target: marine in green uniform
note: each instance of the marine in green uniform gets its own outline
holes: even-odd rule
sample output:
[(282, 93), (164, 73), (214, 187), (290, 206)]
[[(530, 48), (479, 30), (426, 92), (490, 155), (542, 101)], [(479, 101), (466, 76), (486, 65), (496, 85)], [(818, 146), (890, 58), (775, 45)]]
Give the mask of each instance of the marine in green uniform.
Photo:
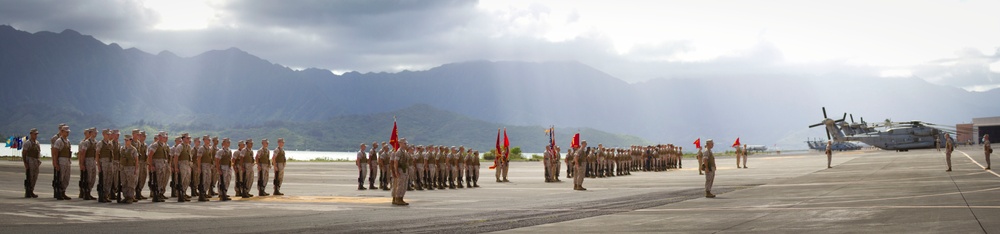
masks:
[(96, 131), (92, 129), (87, 129), (83, 131), (85, 137), (78, 145), (78, 161), (80, 169), (80, 193), (79, 198), (86, 200), (93, 200), (95, 199), (91, 194), (91, 188), (93, 188), (95, 181), (97, 172), (96, 159), (96, 143), (93, 139), (95, 135)]
[(137, 201), (135, 197), (136, 193), (135, 191), (136, 185), (135, 185), (137, 178), (137, 167), (139, 167), (138, 160), (139, 155), (136, 149), (133, 145), (133, 135), (124, 135), (124, 145), (121, 149), (119, 162), (121, 167), (121, 171), (120, 174), (122, 182), (122, 188), (123, 199), (118, 203), (123, 203), (130, 204)]
[(228, 195), (228, 190), (229, 184), (231, 180), (232, 173), (231, 169), (233, 164), (232, 155), (233, 154), (229, 147), (231, 143), (229, 138), (224, 138), (222, 141), (222, 148), (218, 150), (215, 154), (215, 164), (219, 173), (219, 185), (220, 201), (228, 201), (232, 199)]
[(265, 192), (269, 177), (270, 165), (270, 150), (266, 147), (268, 147), (268, 140), (266, 139), (261, 140), (262, 146), (258, 151), (256, 157), (258, 168), (257, 167), (259, 177), (258, 182), (258, 186), (259, 196), (266, 196), (271, 195)]
[(716, 167), (714, 155), (711, 149), (714, 147), (714, 143), (712, 139), (706, 141), (704, 156), (705, 170), (706, 181), (705, 185), (706, 195), (707, 198), (712, 198), (717, 197), (711, 193), (711, 189), (714, 183), (715, 173), (717, 169)]
[(283, 138), (278, 138), (277, 142), (278, 146), (273, 152), (271, 161), (273, 165), (274, 173), (275, 177), (273, 183), (274, 189), (273, 194), (277, 196), (280, 195), (285, 195), (279, 191), (283, 182), (283, 176), (286, 162), (286, 158), (285, 154), (284, 147), (285, 142)]
[(69, 184), (71, 169), (71, 159), (72, 155), (71, 148), (71, 144), (68, 138), (70, 131), (69, 126), (62, 126), (59, 133), (59, 138), (55, 140), (53, 145), (51, 146), (53, 158), (52, 160), (55, 172), (54, 174), (57, 175), (57, 183), (54, 184), (54, 197), (58, 200), (71, 200), (71, 198), (65, 195), (65, 191)]
[(196, 182), (198, 185), (198, 201), (209, 201), (210, 196), (208, 191), (212, 185), (212, 171), (215, 166), (214, 164), (215, 160), (210, 147), (211, 141), (209, 136), (206, 135), (202, 137), (203, 146), (199, 148), (196, 160), (196, 170), (200, 170), (200, 181)]
[(26, 173), (25, 186), (25, 198), (37, 198), (38, 196), (33, 192), (37, 181), (39, 171), (39, 167), (41, 163), (40, 158), (40, 145), (37, 140), (38, 130), (33, 127), (29, 132), (29, 137), (22, 147), (22, 158), (25, 168)]
[(404, 201), (404, 197), (407, 190), (408, 178), (408, 170), (412, 160), (408, 151), (409, 148), (405, 138), (399, 140), (400, 148), (394, 152), (390, 160), (395, 180), (395, 184), (392, 188), (393, 202), (391, 204), (405, 206), (410, 204)]

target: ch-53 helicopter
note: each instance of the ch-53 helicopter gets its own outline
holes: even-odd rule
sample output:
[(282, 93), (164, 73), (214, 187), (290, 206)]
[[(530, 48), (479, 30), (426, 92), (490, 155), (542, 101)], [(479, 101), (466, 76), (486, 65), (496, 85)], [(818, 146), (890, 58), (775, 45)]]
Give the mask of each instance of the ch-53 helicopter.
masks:
[[(816, 124), (810, 125), (809, 128), (825, 125), (828, 140), (832, 139), (837, 142), (850, 141), (859, 141), (872, 146), (885, 150), (894, 150), (902, 152), (911, 149), (936, 148), (937, 146), (944, 147), (946, 133), (955, 134), (954, 127), (934, 124), (921, 121), (893, 122), (888, 121), (883, 124), (869, 124), (862, 118), (860, 123), (854, 122), (853, 115), (851, 115), (851, 123), (846, 123), (847, 113), (839, 120), (829, 119), (823, 106), (824, 121)], [(887, 129), (883, 131), (876, 130), (875, 127), (884, 127)]]

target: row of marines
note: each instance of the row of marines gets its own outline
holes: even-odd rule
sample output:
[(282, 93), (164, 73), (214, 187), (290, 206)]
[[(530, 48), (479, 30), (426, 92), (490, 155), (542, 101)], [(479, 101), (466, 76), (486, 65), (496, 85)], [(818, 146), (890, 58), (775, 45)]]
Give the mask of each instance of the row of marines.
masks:
[[(620, 148), (606, 148), (600, 143), (597, 148), (585, 149), (586, 153), (579, 156), (582, 165), (581, 172), (585, 178), (600, 178), (630, 175), (632, 171), (664, 171), (674, 168), (681, 168), (682, 148), (671, 144), (651, 146), (632, 146), (628, 149)], [(543, 159), (543, 164), (545, 168), (545, 182), (559, 182), (559, 173), (561, 168), (559, 151), (559, 146), (547, 146)], [(567, 178), (573, 178), (576, 171), (574, 167), (573, 157), (565, 157)], [(567, 149), (567, 155), (574, 156), (579, 149)]]
[[(232, 200), (227, 194), (232, 174), (236, 174), (236, 194), (245, 198), (252, 197), (250, 192), (255, 170), (258, 174), (258, 194), (264, 197), (271, 167), (275, 171), (274, 188), (275, 195), (281, 195), (280, 190), (286, 158), (283, 149), (284, 141), (280, 138), (272, 158), (266, 139), (262, 140), (262, 146), (254, 157), (252, 150), (252, 140), (240, 141), (239, 148), (235, 153), (230, 150), (230, 139), (222, 138), (222, 148), (218, 148), (219, 138), (206, 136), (195, 140), (193, 146), (187, 132), (176, 138), (173, 146), (167, 145), (168, 133), (159, 132), (150, 146), (145, 143), (146, 133), (137, 129), (124, 136), (124, 145), (119, 144), (120, 130), (103, 129), (101, 141), (96, 140), (97, 128), (91, 128), (84, 131), (84, 138), (78, 145), (77, 155), (80, 169), (79, 198), (107, 203), (113, 199), (120, 203), (130, 203), (149, 198), (141, 194), (147, 182), (153, 202), (164, 202), (167, 198), (164, 194), (169, 177), (172, 197), (178, 197), (178, 202), (190, 201), (191, 197), (198, 196), (200, 201), (207, 201), (215, 195), (220, 195), (220, 201)], [(51, 139), (54, 171), (53, 187), (55, 199), (71, 200), (65, 193), (70, 180), (72, 151), (69, 139), (70, 127), (60, 123), (59, 132)], [(40, 161), (40, 148), (37, 139), (38, 129), (31, 129), (29, 139), (23, 147), (23, 158), (26, 170), (25, 197), (38, 197), (34, 192)], [(96, 183), (99, 197), (93, 197), (91, 192)], [(188, 188), (193, 192), (191, 196), (185, 195)], [(215, 192), (215, 186), (219, 189), (220, 194)]]
[[(397, 149), (390, 146), (384, 141), (381, 145), (381, 151), (377, 142), (373, 142), (369, 151), (364, 144), (360, 144), (355, 163), (359, 171), (358, 182), (358, 190), (365, 190), (364, 184), (366, 177), (369, 185), (367, 189), (375, 189), (390, 190), (398, 184), (392, 168), (392, 157), (401, 149), (407, 151), (408, 159), (406, 167), (401, 169), (406, 172), (408, 179), (405, 184), (405, 190), (411, 191), (416, 190), (452, 189), (468, 187), (479, 187), (478, 183), (480, 164), (478, 151), (467, 149), (463, 146), (455, 147), (437, 146), (433, 145), (425, 146), (421, 145), (417, 146)], [(380, 186), (375, 187), (376, 176)]]

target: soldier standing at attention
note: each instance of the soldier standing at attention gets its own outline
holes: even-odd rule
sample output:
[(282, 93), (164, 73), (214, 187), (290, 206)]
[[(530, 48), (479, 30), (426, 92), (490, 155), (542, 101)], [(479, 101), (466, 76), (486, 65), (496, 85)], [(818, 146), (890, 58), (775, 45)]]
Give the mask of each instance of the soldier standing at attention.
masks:
[(576, 149), (570, 148), (568, 149), (567, 150), (567, 157), (565, 158), (565, 162), (567, 166), (567, 171), (566, 176), (567, 174), (567, 179), (571, 178), (575, 178), (574, 176), (575, 164), (573, 159), (575, 154), (574, 151)]
[(212, 168), (214, 168), (214, 157), (212, 154), (210, 145), (211, 143), (209, 135), (205, 135), (202, 139), (204, 143), (202, 147), (199, 150), (198, 156), (196, 161), (197, 169), (200, 170), (200, 181), (196, 182), (199, 184), (198, 201), (209, 201), (209, 190), (211, 186)]
[(743, 153), (743, 148), (738, 145), (735, 146), (735, 152), (736, 158), (737, 168), (741, 168), (740, 164), (742, 155)]
[(202, 168), (200, 162), (201, 157), (205, 153), (205, 149), (199, 144), (202, 142), (199, 138), (195, 138), (191, 141), (193, 141), (194, 145), (192, 149), (191, 168), (191, 176), (190, 185), (191, 197), (199, 197), (199, 200), (201, 200), (200, 194), (201, 176), (201, 170)]
[(407, 152), (410, 157), (410, 161), (408, 170), (408, 181), (407, 186), (408, 184), (407, 191), (413, 191), (417, 185), (417, 181), (418, 181), (416, 172), (416, 168), (415, 164), (418, 159), (419, 155), (416, 150), (417, 147), (411, 147), (407, 149)]
[(983, 140), (985, 155), (987, 166), (984, 170), (990, 170), (991, 168), (990, 156), (993, 151), (991, 145), (991, 143), (989, 139), (989, 134), (984, 134), (983, 139)]
[(254, 171), (255, 159), (252, 148), (253, 144), (253, 140), (248, 138), (245, 142), (246, 146), (242, 155), (242, 161), (244, 166), (243, 170), (244, 174), (243, 179), (244, 184), (242, 184), (244, 194), (243, 198), (253, 197), (250, 190), (252, 189), (254, 180)]
[(228, 195), (228, 189), (232, 174), (231, 170), (232, 166), (232, 156), (233, 152), (229, 148), (231, 143), (229, 138), (223, 138), (222, 143), (222, 148), (216, 151), (215, 156), (215, 164), (219, 173), (219, 184), (218, 182), (220, 201), (228, 201), (232, 199)]
[(425, 147), (421, 145), (417, 147), (417, 153), (414, 155), (416, 167), (416, 177), (411, 179), (417, 183), (416, 190), (424, 190), (424, 180), (426, 173), (425, 169), (426, 165), (426, 159), (427, 154), (425, 150)]
[(179, 186), (177, 186), (180, 181), (178, 161), (177, 162), (176, 158), (179, 154), (181, 148), (182, 142), (182, 137), (175, 137), (174, 141), (174, 145), (170, 149), (170, 156), (169, 160), (170, 162), (171, 180), (170, 184), (171, 192), (171, 197), (177, 197), (176, 194)]
[(449, 152), (447, 148), (446, 149), (445, 169), (447, 176), (447, 185), (449, 189), (456, 189), (455, 183), (455, 175), (457, 172), (456, 157), (457, 159), (457, 147), (452, 146)]
[(25, 198), (36, 198), (38, 197), (33, 191), (37, 181), (40, 163), (40, 145), (37, 140), (38, 130), (33, 127), (29, 132), (30, 137), (29, 138), (22, 147), (22, 160), (23, 160), (26, 172), (25, 187)]
[(146, 153), (147, 147), (145, 143), (145, 133), (137, 129), (132, 129), (132, 145), (138, 155), (136, 159), (136, 181), (134, 189), (135, 193), (135, 198), (139, 200), (144, 200), (148, 198), (142, 196), (142, 192), (144, 185), (145, 187), (148, 172), (146, 167), (147, 163), (147, 157)]
[(102, 140), (98, 142), (95, 148), (96, 153), (95, 157), (98, 162), (98, 169), (101, 174), (101, 184), (98, 193), (98, 202), (103, 203), (110, 202), (112, 179), (111, 181), (112, 173), (112, 166), (111, 162), (112, 152), (112, 145), (110, 139), (109, 140), (110, 133), (109, 129), (102, 129)]
[(744, 143), (743, 148), (743, 168), (746, 169), (747, 167), (747, 160), (749, 153), (746, 143), (745, 145)]
[(244, 183), (242, 178), (244, 175), (243, 168), (242, 155), (245, 147), (245, 143), (241, 140), (242, 141), (238, 141), (238, 150), (233, 153), (232, 157), (233, 163), (232, 170), (235, 176), (235, 185), (233, 186), (237, 196), (243, 197), (244, 192), (242, 188)]
[(699, 170), (699, 175), (703, 175), (703, 171), (705, 170), (704, 165), (704, 155), (703, 150), (702, 148), (698, 148), (698, 151), (696, 156), (698, 163), (699, 167), (698, 172)]
[(367, 172), (368, 166), (368, 161), (367, 163), (368, 158), (366, 154), (366, 144), (362, 143), (358, 152), (356, 158), (356, 165), (359, 171), (358, 184), (358, 190), (365, 190), (364, 184), (366, 175), (370, 174)]
[(164, 194), (168, 179), (169, 174), (169, 165), (168, 160), (170, 157), (169, 148), (166, 142), (168, 137), (166, 132), (161, 131), (154, 139), (156, 143), (150, 146), (148, 150), (148, 162), (155, 172), (155, 178), (150, 178), (156, 180), (156, 184), (157, 188), (149, 188), (152, 190), (157, 190), (157, 194), (153, 198), (153, 202), (164, 202), (166, 198), (163, 194)]
[(480, 167), (480, 162), (479, 151), (475, 151), (473, 152), (472, 165), (472, 171), (471, 169), (473, 176), (472, 175), (473, 182), (473, 187), (480, 187), (478, 184), (479, 173)]
[(96, 165), (96, 144), (93, 140), (96, 134), (92, 129), (84, 129), (85, 139), (78, 144), (78, 156), (80, 171), (80, 176), (82, 180), (79, 198), (86, 200), (94, 200), (90, 193), (90, 189), (93, 188), (96, 177), (97, 170)]
[(587, 188), (582, 187), (583, 180), (585, 175), (586, 159), (589, 153), (589, 149), (585, 147), (587, 147), (587, 141), (583, 140), (578, 148), (574, 149), (573, 158), (574, 158), (573, 163), (575, 169), (573, 173), (574, 177), (574, 190), (584, 191)]
[(935, 148), (938, 150), (936, 151), (940, 151), (940, 140), (939, 135), (935, 135)]
[(372, 147), (369, 153), (368, 157), (369, 177), (369, 185), (368, 189), (371, 190), (378, 189), (374, 185), (378, 172), (377, 151), (378, 146), (377, 142), (373, 142), (371, 146)]
[(946, 142), (945, 146), (946, 150), (945, 152), (948, 169), (945, 171), (952, 171), (951, 155), (954, 149), (954, 143), (951, 139), (950, 134), (946, 133), (945, 138), (946, 136)]
[(437, 164), (438, 157), (437, 156), (437, 146), (431, 145), (427, 147), (425, 152), (427, 160), (426, 161), (426, 168), (425, 173), (426, 178), (424, 184), (427, 190), (434, 190), (437, 186), (437, 174), (438, 169)]
[(405, 206), (409, 204), (403, 200), (407, 190), (408, 178), (408, 174), (409, 164), (412, 163), (408, 151), (408, 147), (405, 137), (399, 140), (400, 148), (394, 152), (390, 160), (394, 178), (396, 183), (392, 186), (393, 190), (392, 194), (393, 196), (393, 205), (398, 205)]
[(706, 183), (705, 182), (706, 196), (708, 198), (712, 198), (717, 197), (711, 193), (711, 189), (714, 182), (716, 167), (715, 160), (714, 156), (712, 152), (712, 148), (714, 147), (714, 143), (712, 139), (708, 139), (706, 142), (704, 156), (705, 169)]
[(283, 176), (286, 162), (286, 158), (284, 148), (284, 138), (278, 138), (278, 147), (274, 150), (271, 161), (273, 165), (273, 168), (275, 176), (273, 183), (274, 188), (273, 191), (273, 195), (284, 195), (280, 191), (281, 185), (283, 182)]
[(69, 184), (71, 169), (71, 159), (72, 155), (71, 150), (71, 144), (68, 138), (70, 131), (69, 126), (63, 126), (60, 130), (58, 138), (51, 147), (53, 158), (53, 165), (57, 175), (59, 176), (59, 183), (55, 189), (54, 197), (60, 200), (71, 200), (71, 198), (65, 195), (65, 190)]
[(389, 190), (388, 177), (391, 173), (389, 171), (389, 165), (390, 161), (388, 152), (389, 148), (386, 142), (382, 142), (381, 152), (378, 154), (379, 174), (380, 172), (379, 179), (379, 184), (380, 182), (379, 188), (382, 190)]
[(137, 201), (135, 197), (136, 193), (135, 191), (137, 176), (138, 159), (139, 155), (136, 149), (133, 145), (133, 135), (124, 135), (124, 145), (121, 150), (119, 163), (120, 161), (121, 170), (120, 174), (122, 181), (122, 203), (129, 204)]
[(551, 152), (552, 150), (551, 145), (545, 145), (545, 150), (543, 154), (543, 162), (542, 160), (544, 171), (544, 176), (545, 182), (554, 182), (551, 175), (552, 174), (550, 170), (551, 168), (552, 153)]
[(120, 136), (120, 132), (118, 129), (114, 129), (111, 131), (112, 141), (112, 155), (111, 159), (112, 167), (112, 192), (114, 197), (118, 203), (122, 203), (121, 184), (122, 186), (121, 173), (121, 166), (120, 162), (121, 158), (121, 150), (122, 148), (119, 143)]
[(259, 172), (259, 181), (258, 186), (259, 196), (266, 196), (271, 195), (265, 192), (267, 184), (269, 179), (270, 161), (270, 150), (266, 147), (268, 147), (268, 140), (263, 138), (261, 148), (258, 150), (256, 158)]
[(455, 171), (455, 175), (457, 183), (457, 188), (464, 188), (463, 183), (463, 177), (465, 169), (465, 160), (464, 162), (465, 154), (465, 150), (464, 146), (460, 146), (458, 151), (456, 155), (456, 160), (453, 164), (457, 166), (457, 170)]
[(553, 177), (558, 183), (562, 180), (559, 180), (561, 165), (561, 154), (560, 156), (561, 149), (557, 146), (556, 145), (554, 149), (553, 147), (553, 154), (552, 169), (550, 169), (555, 171), (551, 172), (554, 174)]
[(182, 141), (181, 145), (177, 147), (177, 154), (174, 158), (176, 166), (173, 171), (177, 171), (178, 179), (175, 184), (178, 188), (178, 202), (183, 202), (190, 201), (186, 192), (191, 182), (192, 160), (193, 156), (192, 149), (190, 145), (190, 138), (188, 133), (182, 133), (181, 139)]
[(832, 168), (831, 164), (832, 162), (832, 141), (829, 141), (829, 139), (825, 150), (825, 154), (827, 155), (828, 163), (828, 168)]
[(503, 161), (503, 154), (504, 156), (503, 148), (501, 148), (496, 152), (497, 154), (495, 155), (496, 159), (495, 158), (497, 165), (495, 168), (496, 170), (495, 174), (497, 184), (498, 183), (502, 182), (501, 177), (502, 173)]
[[(218, 195), (215, 190), (216, 185), (218, 184), (219, 178), (219, 173), (217, 163), (213, 161), (213, 167), (211, 168), (212, 174), (210, 185), (208, 189), (209, 191), (209, 197)], [(212, 142), (210, 149), (211, 158), (216, 158), (216, 154), (218, 150), (218, 145), (219, 141), (217, 136), (211, 138)]]
[(440, 189), (444, 189), (448, 187), (447, 181), (450, 174), (450, 167), (448, 164), (448, 156), (450, 152), (446, 146), (439, 146), (438, 158), (439, 178)]

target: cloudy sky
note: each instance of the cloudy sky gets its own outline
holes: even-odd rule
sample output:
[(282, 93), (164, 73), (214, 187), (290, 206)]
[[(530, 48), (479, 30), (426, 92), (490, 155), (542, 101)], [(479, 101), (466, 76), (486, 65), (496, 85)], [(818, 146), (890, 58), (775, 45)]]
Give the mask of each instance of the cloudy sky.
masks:
[(1000, 87), (1000, 1), (699, 1), (521, 1), (499, 0), (467, 1), (329, 1), (325, 0), (253, 1), (221, 0), (190, 1), (186, 0), (0, 0), (0, 23), (30, 32), (72, 29), (104, 41), (153, 53), (167, 50), (181, 56), (193, 56), (209, 50), (236, 47), (273, 62), (297, 69), (315, 67), (334, 71), (387, 72), (428, 69), (442, 64), (473, 60), (580, 61), (631, 83), (650, 79), (779, 74), (817, 75), (840, 72), (892, 79), (915, 77), (934, 83), (978, 91)]

